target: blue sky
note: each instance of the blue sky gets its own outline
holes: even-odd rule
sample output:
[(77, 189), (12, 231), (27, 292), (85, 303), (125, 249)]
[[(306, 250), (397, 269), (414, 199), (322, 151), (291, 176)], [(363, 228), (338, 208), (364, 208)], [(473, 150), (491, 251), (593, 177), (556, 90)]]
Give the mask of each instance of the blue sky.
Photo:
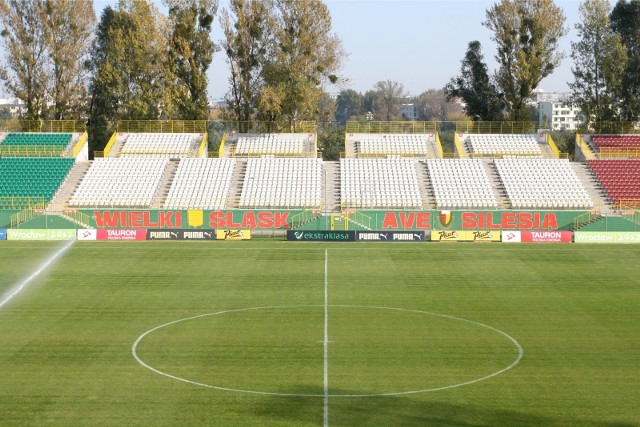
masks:
[[(409, 95), (417, 95), (428, 89), (442, 88), (451, 77), (460, 73), (460, 62), (464, 56), (469, 42), (476, 39), (481, 42), (485, 59), (491, 71), (497, 69), (494, 59), (495, 45), (491, 38), (492, 33), (482, 25), (486, 10), (496, 1), (480, 0), (324, 0), (331, 12), (334, 32), (342, 38), (344, 49), (348, 54), (340, 74), (349, 80), (343, 87), (362, 92), (372, 89), (377, 81), (390, 79), (402, 83)], [(576, 40), (575, 24), (578, 20), (580, 0), (556, 0), (556, 4), (564, 10), (569, 33), (561, 42), (561, 49), (567, 54), (560, 67), (550, 76), (541, 82), (540, 88), (548, 92), (568, 91), (567, 82), (572, 81), (570, 50), (570, 42)], [(223, 52), (217, 52), (210, 68), (208, 93), (209, 99), (221, 99), (228, 90), (228, 66)], [(106, 5), (117, 6), (117, 0), (93, 0), (98, 18)], [(212, 37), (219, 42), (223, 37), (217, 17)], [(220, 10), (229, 3), (225, 0), (220, 0)], [(162, 0), (153, 0), (160, 6)], [(331, 91), (337, 92), (340, 88)]]

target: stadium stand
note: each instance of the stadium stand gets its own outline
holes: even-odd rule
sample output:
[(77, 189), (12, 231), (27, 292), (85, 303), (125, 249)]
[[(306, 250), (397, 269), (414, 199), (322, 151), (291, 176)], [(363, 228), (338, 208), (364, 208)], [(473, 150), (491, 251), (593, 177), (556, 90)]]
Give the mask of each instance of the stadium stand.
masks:
[(625, 200), (625, 205), (630, 206), (640, 207), (640, 160), (636, 159), (623, 160), (609, 159), (593, 159), (588, 161), (589, 166), (602, 185), (614, 205), (618, 205)]
[(311, 158), (262, 157), (256, 158), (251, 157), (247, 161), (247, 166), (239, 204), (240, 208), (291, 208), (320, 207), (322, 198), (322, 159)]
[(640, 135), (634, 135), (593, 135), (591, 139), (594, 144), (597, 148), (608, 147), (640, 147)]
[(69, 201), (69, 206), (80, 207), (84, 206), (99, 207), (150, 207), (157, 188), (163, 175), (166, 166), (169, 160), (165, 158), (139, 157), (126, 157), (122, 158), (96, 158), (92, 163), (85, 176)]
[(23, 199), (13, 207), (24, 208), (28, 207), (29, 199), (40, 199), (45, 202), (49, 202), (69, 172), (74, 163), (74, 159), (70, 158), (50, 157), (36, 157), (32, 158), (22, 157), (1, 157), (0, 162), (0, 199)]
[(496, 209), (498, 205), (491, 183), (484, 165), (481, 159), (427, 159), (426, 162), (437, 208), (442, 209), (467, 208)]
[(170, 189), (164, 204), (164, 208), (175, 209), (222, 209), (225, 205), (228, 196), (235, 164), (235, 158), (209, 158), (205, 159), (191, 158), (185, 158), (180, 161)]
[(203, 138), (203, 134), (193, 133), (131, 133), (127, 135), (120, 152), (120, 156), (166, 156), (176, 158), (190, 157), (194, 154)]
[(346, 208), (420, 208), (422, 203), (415, 160), (406, 158), (389, 157), (391, 158), (359, 159), (340, 159), (341, 181), (341, 205)]
[(591, 142), (592, 146), (598, 154), (599, 157), (619, 158), (640, 157), (640, 135), (635, 134), (621, 135), (591, 135)]
[(423, 134), (361, 134), (356, 137), (355, 144), (356, 153), (364, 157), (375, 155), (395, 155), (421, 157), (427, 157), (428, 149), (428, 144), (427, 135)]
[(567, 159), (524, 159), (508, 158), (494, 160), (498, 174), (504, 186), (508, 198), (513, 209), (589, 209), (593, 207), (593, 202)]
[(0, 143), (0, 152), (4, 155), (28, 156), (35, 155), (45, 155), (49, 156), (60, 155), (71, 141), (73, 135), (69, 133), (7, 133)]
[(235, 156), (255, 156), (266, 155), (289, 156), (300, 156), (306, 153), (311, 153), (315, 155), (315, 138), (313, 134), (260, 134), (256, 135), (238, 135), (235, 148)]
[(460, 137), (466, 149), (471, 155), (488, 157), (499, 156), (515, 156), (542, 157), (543, 154), (541, 148), (534, 135), (524, 134), (467, 134)]

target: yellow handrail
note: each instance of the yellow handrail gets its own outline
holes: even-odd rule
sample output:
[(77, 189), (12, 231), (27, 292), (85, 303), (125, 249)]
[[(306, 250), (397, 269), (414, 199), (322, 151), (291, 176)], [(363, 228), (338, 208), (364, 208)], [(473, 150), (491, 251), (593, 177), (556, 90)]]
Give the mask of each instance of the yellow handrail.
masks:
[(560, 152), (558, 148), (553, 139), (549, 133), (547, 133), (546, 136), (546, 143), (548, 144), (552, 151), (556, 159), (560, 159)]
[(440, 158), (444, 158), (443, 150), (438, 131), (435, 134), (435, 139), (438, 150), (439, 159)]
[(199, 148), (198, 153), (198, 158), (202, 158), (203, 156), (203, 154), (207, 146), (208, 135), (206, 131), (203, 135), (203, 139)]
[(456, 149), (458, 153), (458, 157), (460, 158), (464, 158), (467, 156), (466, 155), (462, 147), (461, 141), (460, 141), (458, 133), (456, 132), (454, 135), (454, 142)]
[(577, 133), (576, 136), (576, 143), (580, 148), (584, 155), (586, 160), (594, 159), (594, 155), (592, 151), (586, 143), (583, 138), (581, 134)]
[(111, 150), (117, 139), (117, 132), (114, 132), (111, 137), (106, 146), (105, 147), (103, 157), (108, 157)]
[(87, 143), (88, 139), (88, 135), (86, 131), (85, 131), (79, 139), (75, 146), (73, 150), (73, 156), (75, 159), (78, 155), (83, 146)]
[(223, 157), (224, 149), (226, 141), (227, 133), (224, 133), (218, 150), (218, 157), (222, 158)]

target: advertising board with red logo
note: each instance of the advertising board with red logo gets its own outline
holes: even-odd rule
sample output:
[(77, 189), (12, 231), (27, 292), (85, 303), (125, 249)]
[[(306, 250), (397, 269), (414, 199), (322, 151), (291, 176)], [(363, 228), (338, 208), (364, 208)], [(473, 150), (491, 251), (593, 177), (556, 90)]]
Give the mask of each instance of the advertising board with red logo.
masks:
[(96, 233), (96, 240), (109, 240), (113, 241), (132, 240), (146, 240), (147, 234), (147, 229), (99, 229)]
[(97, 240), (97, 230), (93, 229), (78, 229), (77, 232), (77, 240), (82, 240), (80, 241), (89, 240)]
[(572, 241), (573, 233), (570, 231), (521, 231), (521, 242), (548, 243), (571, 243)]

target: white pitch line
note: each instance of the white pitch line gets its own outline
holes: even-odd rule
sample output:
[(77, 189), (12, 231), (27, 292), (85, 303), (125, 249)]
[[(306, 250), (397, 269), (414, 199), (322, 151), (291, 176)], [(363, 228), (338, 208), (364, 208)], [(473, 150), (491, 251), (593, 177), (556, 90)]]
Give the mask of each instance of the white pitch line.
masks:
[(324, 278), (324, 427), (329, 427), (329, 370), (328, 347), (329, 342), (328, 329), (328, 250), (325, 248)]
[(74, 242), (72, 239), (56, 252), (35, 270), (34, 272), (12, 289), (8, 295), (0, 301), (0, 308), (1, 308), (27, 287), (32, 281), (44, 271), (60, 256), (69, 249)]

